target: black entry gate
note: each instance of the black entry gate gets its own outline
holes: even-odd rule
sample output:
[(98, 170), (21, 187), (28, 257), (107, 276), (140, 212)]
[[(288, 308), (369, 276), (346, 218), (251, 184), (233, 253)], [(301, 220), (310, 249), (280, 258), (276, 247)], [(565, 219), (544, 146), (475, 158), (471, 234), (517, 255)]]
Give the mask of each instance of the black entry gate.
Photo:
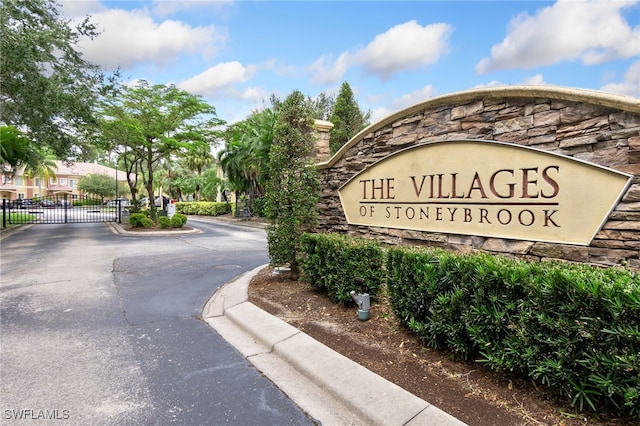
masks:
[(123, 200), (114, 200), (103, 203), (89, 199), (81, 199), (73, 200), (67, 196), (48, 196), (31, 199), (2, 200), (2, 227), (5, 228), (9, 225), (22, 224), (49, 224), (72, 223), (101, 222), (117, 222), (121, 224), (123, 204)]

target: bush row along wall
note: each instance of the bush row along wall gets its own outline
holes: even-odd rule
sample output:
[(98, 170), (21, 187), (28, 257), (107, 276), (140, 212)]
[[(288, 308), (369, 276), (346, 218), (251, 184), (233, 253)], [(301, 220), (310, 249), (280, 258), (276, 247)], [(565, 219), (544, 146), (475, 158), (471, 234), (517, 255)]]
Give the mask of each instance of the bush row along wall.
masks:
[(229, 203), (219, 202), (178, 202), (176, 205), (176, 212), (187, 215), (216, 216), (223, 215), (231, 212), (231, 206)]
[[(624, 265), (640, 271), (640, 103), (639, 99), (573, 89), (540, 87), (503, 87), (466, 92), (435, 98), (401, 111), (367, 128), (357, 135), (329, 160), (318, 164), (323, 185), (318, 232), (339, 232), (370, 237), (392, 244), (427, 245), (463, 252), (485, 251), (533, 260), (546, 259), (559, 259), (601, 265)], [(589, 246), (527, 241), (350, 225), (346, 221), (337, 190), (356, 174), (379, 160), (400, 150), (425, 143), (457, 139), (491, 140), (517, 145), (522, 145), (571, 157), (633, 175), (632, 183)]]
[(527, 262), (484, 253), (460, 254), (445, 250), (408, 247), (383, 248), (382, 244), (363, 238), (351, 238), (342, 234), (303, 234), (301, 265), (304, 279), (339, 304), (353, 304), (349, 292), (354, 289), (354, 278), (361, 277), (364, 281), (362, 289), (374, 296), (385, 293), (396, 317), (428, 346), (449, 351), (457, 357), (477, 362), (497, 372), (515, 373), (519, 377), (532, 379), (552, 395), (582, 411), (591, 409), (603, 414), (640, 416), (640, 274), (617, 268), (602, 268), (563, 262)]

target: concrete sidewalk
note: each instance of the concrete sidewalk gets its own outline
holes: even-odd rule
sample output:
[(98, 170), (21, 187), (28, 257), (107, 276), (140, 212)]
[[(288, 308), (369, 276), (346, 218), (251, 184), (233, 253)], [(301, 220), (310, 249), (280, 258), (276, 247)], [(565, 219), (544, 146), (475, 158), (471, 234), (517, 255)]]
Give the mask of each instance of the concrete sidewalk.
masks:
[(269, 314), (248, 301), (247, 293), (250, 280), (264, 265), (244, 274), (216, 291), (203, 310), (203, 319), (249, 360), (260, 371), (273, 382), (307, 413), (323, 425), (382, 425), (387, 426), (406, 425), (410, 426), (427, 425), (465, 425), (461, 421), (327, 347), (278, 318)]

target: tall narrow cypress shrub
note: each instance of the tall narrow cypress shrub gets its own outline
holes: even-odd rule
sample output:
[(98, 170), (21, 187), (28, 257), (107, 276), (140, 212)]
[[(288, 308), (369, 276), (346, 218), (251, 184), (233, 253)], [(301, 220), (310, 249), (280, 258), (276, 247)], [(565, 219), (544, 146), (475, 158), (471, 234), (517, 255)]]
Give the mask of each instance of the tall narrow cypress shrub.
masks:
[(267, 228), (268, 248), (272, 266), (290, 266), (293, 279), (297, 279), (299, 275), (299, 265), (298, 254), (300, 250), (300, 238), (304, 232), (312, 232), (317, 224), (317, 205), (320, 193), (320, 184), (317, 171), (311, 158), (315, 143), (314, 123), (313, 114), (309, 107), (303, 94), (296, 90), (285, 99), (280, 108), (278, 120), (274, 130), (274, 138), (269, 157), (269, 178), (266, 190), (266, 215), (270, 222)]
[(330, 132), (330, 150), (332, 155), (336, 153), (341, 147), (360, 131), (366, 127), (370, 118), (370, 111), (365, 113), (360, 108), (354, 97), (351, 87), (347, 82), (343, 82), (335, 102), (333, 106), (329, 121), (334, 125)]

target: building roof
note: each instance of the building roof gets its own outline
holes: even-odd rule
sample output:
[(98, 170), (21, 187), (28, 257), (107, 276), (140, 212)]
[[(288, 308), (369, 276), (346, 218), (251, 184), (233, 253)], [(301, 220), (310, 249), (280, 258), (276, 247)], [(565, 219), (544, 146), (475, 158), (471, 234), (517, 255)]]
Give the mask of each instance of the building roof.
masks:
[(79, 176), (84, 176), (94, 174), (101, 174), (115, 177), (117, 172), (118, 180), (122, 181), (126, 181), (126, 173), (122, 171), (95, 163), (89, 163), (79, 162), (67, 163), (62, 161), (56, 160), (57, 169), (54, 170), (56, 175)]

